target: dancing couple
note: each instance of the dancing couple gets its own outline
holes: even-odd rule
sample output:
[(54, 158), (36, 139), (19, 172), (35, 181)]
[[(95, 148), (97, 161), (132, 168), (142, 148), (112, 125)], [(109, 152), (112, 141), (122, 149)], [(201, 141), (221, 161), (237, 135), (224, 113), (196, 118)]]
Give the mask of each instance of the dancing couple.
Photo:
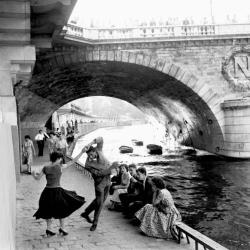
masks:
[[(61, 175), (63, 170), (73, 165), (77, 161), (79, 160), (83, 153), (87, 153), (87, 157), (85, 165), (85, 168), (91, 173), (94, 180), (95, 190), (95, 198), (81, 215), (88, 222), (92, 224), (90, 230), (93, 231), (96, 229), (99, 217), (104, 203), (107, 197), (109, 191), (111, 170), (118, 166), (118, 162), (115, 162), (111, 165), (104, 155), (102, 150), (103, 148), (103, 137), (98, 137), (85, 146), (77, 156), (66, 164), (63, 164), (63, 154), (54, 151), (50, 156), (50, 163), (48, 166), (44, 166), (40, 172), (32, 172), (33, 177), (37, 180), (40, 180), (45, 174), (47, 182), (46, 186), (42, 192), (39, 201), (39, 208), (33, 216), (37, 219), (41, 218), (46, 220), (47, 226), (46, 232), (47, 236), (52, 236), (56, 234), (51, 229), (52, 223), (52, 218), (59, 219), (60, 225), (59, 233), (64, 236), (68, 234), (64, 228), (64, 219), (82, 206), (85, 202), (85, 198), (76, 194), (76, 192), (63, 189), (60, 184)], [(89, 216), (92, 211), (94, 211), (94, 219), (92, 220)], [(92, 146), (96, 144), (96, 147)]]

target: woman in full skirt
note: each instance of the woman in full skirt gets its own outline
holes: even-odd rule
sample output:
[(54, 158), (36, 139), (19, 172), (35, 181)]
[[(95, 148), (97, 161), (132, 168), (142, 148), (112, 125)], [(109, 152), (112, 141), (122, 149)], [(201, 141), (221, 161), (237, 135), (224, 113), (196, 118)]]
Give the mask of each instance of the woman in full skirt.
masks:
[(172, 196), (168, 190), (166, 189), (164, 181), (159, 177), (153, 177), (152, 181), (155, 192), (154, 193), (153, 204), (147, 204), (134, 215), (139, 219), (140, 223), (140, 230), (148, 236), (159, 238), (170, 239), (178, 239), (177, 235), (177, 231), (175, 225), (176, 222), (181, 221), (181, 216), (179, 212), (175, 206)]
[(63, 159), (63, 155), (57, 152), (50, 153), (50, 157), (51, 163), (47, 166), (43, 167), (40, 173), (32, 172), (33, 177), (37, 180), (40, 180), (43, 175), (45, 175), (47, 182), (46, 186), (42, 192), (39, 201), (39, 207), (34, 216), (37, 220), (41, 218), (46, 220), (47, 226), (46, 232), (47, 236), (52, 236), (56, 234), (51, 230), (52, 218), (59, 219), (60, 223), (60, 227), (59, 232), (61, 235), (65, 235), (69, 234), (64, 230), (64, 219), (82, 206), (85, 202), (85, 198), (76, 194), (76, 192), (63, 189), (60, 185), (60, 181), (63, 169), (73, 165), (82, 155), (86, 150), (86, 148), (82, 148), (84, 149), (71, 161), (66, 164), (62, 164)]

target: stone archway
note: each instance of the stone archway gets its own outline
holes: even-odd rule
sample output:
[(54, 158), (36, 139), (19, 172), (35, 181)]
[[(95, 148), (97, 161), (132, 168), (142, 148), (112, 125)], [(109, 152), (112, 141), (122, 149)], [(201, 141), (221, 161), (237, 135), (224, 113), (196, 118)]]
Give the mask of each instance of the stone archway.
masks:
[(44, 125), (46, 121), (53, 111), (68, 102), (78, 98), (96, 95), (109, 96), (119, 98), (128, 101), (146, 113), (153, 116), (163, 124), (166, 125), (170, 123), (179, 126), (184, 132), (184, 142), (197, 148), (209, 151), (217, 154), (223, 146), (223, 134), (221, 128), (223, 121), (223, 114), (220, 108), (220, 101), (216, 93), (207, 85), (202, 83), (192, 74), (185, 71), (177, 65), (173, 64), (167, 64), (163, 58), (158, 58), (140, 53), (135, 53), (123, 51), (80, 51), (70, 51), (62, 53), (54, 53), (48, 56), (39, 58), (37, 62), (32, 79), (28, 84), (24, 85), (20, 84), (16, 90), (16, 95), (18, 102), (20, 118), (22, 123), (22, 127), (27, 129), (40, 127)]

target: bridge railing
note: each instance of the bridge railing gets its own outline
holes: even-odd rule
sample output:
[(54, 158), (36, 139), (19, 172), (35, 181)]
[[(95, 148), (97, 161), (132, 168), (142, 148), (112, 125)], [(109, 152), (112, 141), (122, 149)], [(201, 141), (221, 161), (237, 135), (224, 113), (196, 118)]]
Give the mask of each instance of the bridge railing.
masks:
[(201, 37), (212, 36), (235, 35), (243, 35), (250, 34), (250, 23), (244, 23), (240, 24), (218, 24), (196, 25), (166, 26), (149, 26), (145, 27), (141, 26), (137, 27), (119, 28), (85, 28), (70, 24), (64, 27), (64, 31), (67, 36), (76, 37), (96, 41), (122, 39), (127, 40), (125, 39), (156, 38), (163, 38), (186, 37)]

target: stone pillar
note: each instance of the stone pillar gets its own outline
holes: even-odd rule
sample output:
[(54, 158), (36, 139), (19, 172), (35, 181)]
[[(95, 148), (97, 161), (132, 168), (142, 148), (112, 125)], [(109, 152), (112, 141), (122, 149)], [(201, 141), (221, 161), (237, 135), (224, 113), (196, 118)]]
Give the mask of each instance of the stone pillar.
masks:
[(23, 82), (28, 81), (35, 61), (35, 51), (34, 47), (30, 45), (30, 1), (11, 1), (0, 1), (0, 62), (0, 150), (1, 159), (0, 172), (0, 202), (1, 206), (0, 221), (0, 249), (15, 250), (15, 244), (16, 196), (16, 180), (20, 173), (20, 151), (18, 121), (16, 99), (14, 95), (14, 85), (18, 82)]
[(16, 210), (16, 185), (14, 163), (15, 165), (14, 155), (14, 151), (12, 137), (13, 132), (11, 124), (6, 124), (0, 123), (0, 139), (1, 137), (0, 146), (1, 164), (0, 187), (0, 201), (1, 205), (0, 222), (0, 249), (7, 250), (15, 250), (15, 230), (16, 218), (15, 214)]
[(245, 99), (230, 100), (224, 101), (221, 105), (224, 112), (224, 118), (225, 122), (224, 129), (224, 145), (221, 153), (226, 156), (232, 157), (243, 158), (250, 158), (250, 98), (243, 98)]
[(1, 161), (0, 172), (1, 170), (0, 181), (1, 185), (0, 190), (0, 202), (2, 206), (0, 218), (0, 249), (15, 249), (15, 213), (16, 181), (16, 175), (20, 170), (18, 169), (20, 165), (19, 158), (19, 142), (17, 122), (17, 118), (16, 101), (13, 92), (10, 68), (10, 63), (3, 48), (0, 47), (0, 122), (0, 149)]

